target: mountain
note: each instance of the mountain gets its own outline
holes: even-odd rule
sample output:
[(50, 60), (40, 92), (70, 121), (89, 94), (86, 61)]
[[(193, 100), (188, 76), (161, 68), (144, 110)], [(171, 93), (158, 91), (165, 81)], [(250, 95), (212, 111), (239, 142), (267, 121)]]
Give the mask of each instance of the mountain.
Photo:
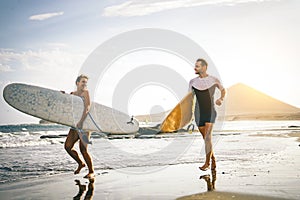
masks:
[[(225, 119), (228, 120), (300, 120), (300, 108), (298, 108), (283, 102), (265, 94), (246, 85), (241, 83), (239, 83), (234, 85), (227, 89), (227, 93), (226, 97), (225, 106), (222, 106), (221, 109), (225, 109), (225, 112), (220, 111), (217, 110), (219, 116), (225, 113)], [(141, 121), (145, 121), (145, 119), (152, 121), (162, 121), (168, 112), (151, 115), (142, 115), (136, 117)], [(218, 106), (215, 107), (219, 110)]]
[(296, 120), (300, 119), (300, 109), (267, 95), (244, 84), (240, 83), (234, 85), (227, 89), (227, 94), (225, 106), (225, 119), (228, 120), (281, 120)]
[(278, 100), (265, 94), (246, 85), (241, 83), (234, 85), (227, 90), (226, 104), (226, 115), (247, 114), (257, 114), (262, 113), (266, 114), (291, 113), (295, 113), (300, 112), (300, 109)]

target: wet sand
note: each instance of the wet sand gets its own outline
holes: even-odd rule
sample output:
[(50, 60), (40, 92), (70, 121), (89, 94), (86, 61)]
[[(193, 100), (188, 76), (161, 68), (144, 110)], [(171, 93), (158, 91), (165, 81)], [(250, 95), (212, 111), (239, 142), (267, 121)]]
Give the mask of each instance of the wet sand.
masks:
[[(300, 183), (300, 147), (295, 137), (286, 137), (252, 136), (233, 135), (220, 138), (215, 148), (217, 160), (217, 169), (215, 173), (210, 171), (203, 172), (198, 169), (200, 163), (181, 164), (158, 167), (140, 167), (136, 170), (133, 168), (125, 168), (117, 170), (100, 170), (96, 171), (96, 179), (94, 183), (90, 183), (81, 177), (87, 172), (85, 170), (80, 174), (75, 176), (71, 173), (21, 181), (16, 183), (4, 184), (0, 185), (0, 195), (1, 199), (71, 199), (75, 197), (75, 199), (175, 199), (179, 198), (184, 199), (295, 199), (300, 199), (299, 187)], [(199, 160), (203, 163), (203, 158), (199, 156)], [(139, 173), (132, 173), (137, 170)]]
[(180, 200), (208, 200), (206, 199), (213, 200), (217, 199), (228, 200), (236, 199), (245, 200), (280, 200), (284, 198), (271, 197), (265, 196), (261, 196), (250, 194), (245, 194), (229, 192), (207, 192), (205, 193), (197, 194), (184, 197), (180, 198), (177, 199)]

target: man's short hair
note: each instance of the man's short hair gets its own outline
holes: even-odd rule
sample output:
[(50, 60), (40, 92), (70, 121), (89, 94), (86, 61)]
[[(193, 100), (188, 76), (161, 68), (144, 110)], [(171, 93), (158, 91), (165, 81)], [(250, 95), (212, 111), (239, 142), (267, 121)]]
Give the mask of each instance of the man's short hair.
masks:
[(207, 61), (201, 58), (199, 58), (199, 60), (198, 58), (196, 62), (201, 62), (201, 65), (204, 66), (208, 66), (208, 65)]
[(88, 79), (88, 77), (86, 75), (82, 74), (78, 76), (75, 82), (75, 84), (76, 84), (81, 81), (82, 78)]

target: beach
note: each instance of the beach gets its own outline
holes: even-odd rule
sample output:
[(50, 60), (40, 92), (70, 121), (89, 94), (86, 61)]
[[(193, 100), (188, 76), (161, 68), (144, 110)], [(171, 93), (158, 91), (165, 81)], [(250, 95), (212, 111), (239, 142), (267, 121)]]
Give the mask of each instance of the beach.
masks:
[[(128, 139), (107, 139), (95, 136), (90, 150), (94, 159), (96, 178), (94, 184), (82, 178), (87, 172), (86, 168), (78, 175), (73, 175), (73, 171), (76, 167), (75, 163), (70, 159), (63, 148), (64, 138), (37, 139), (35, 144), (30, 143), (26, 146), (7, 147), (10, 142), (6, 142), (6, 147), (1, 147), (1, 174), (0, 195), (1, 199), (73, 199), (138, 199), (288, 199), (300, 199), (299, 189), (300, 181), (300, 149), (299, 142), (300, 130), (298, 121), (245, 121), (243, 122), (226, 122), (222, 129), (214, 131), (214, 148), (217, 161), (217, 168), (215, 172), (209, 170), (204, 172), (197, 169), (204, 161), (203, 141), (199, 133), (180, 133)], [(30, 137), (44, 135), (45, 130), (29, 132)], [(62, 135), (64, 130), (46, 132), (51, 135)], [(8, 133), (2, 133), (2, 138)]]

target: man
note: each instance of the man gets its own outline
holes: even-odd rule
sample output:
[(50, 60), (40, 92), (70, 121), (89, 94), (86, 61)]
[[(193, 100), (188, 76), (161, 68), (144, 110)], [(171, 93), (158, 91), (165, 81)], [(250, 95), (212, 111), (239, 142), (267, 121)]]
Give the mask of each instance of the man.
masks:
[[(89, 171), (89, 173), (83, 178), (87, 178), (90, 179), (94, 177), (94, 170), (91, 157), (88, 152), (87, 149), (87, 144), (79, 138), (79, 136), (77, 130), (73, 128), (71, 128), (67, 136), (65, 143), (65, 148), (69, 155), (78, 163), (78, 167), (77, 168), (74, 172), (74, 174), (79, 174), (80, 170), (85, 167), (85, 163), (80, 159), (78, 154), (76, 150), (73, 148), (75, 143), (79, 140), (79, 147), (82, 155), (88, 167)], [(81, 75), (77, 77), (76, 82), (77, 90), (73, 92), (70, 93), (77, 96), (78, 96), (82, 98), (84, 102), (84, 108), (81, 119), (79, 121), (76, 126), (76, 128), (81, 129), (82, 129), (83, 123), (87, 116), (90, 109), (91, 104), (90, 99), (89, 92), (87, 88), (88, 77), (84, 75)], [(87, 131), (88, 137), (90, 137), (90, 133), (88, 132)]]
[[(198, 168), (201, 170), (206, 171), (210, 166), (210, 160), (212, 161), (211, 168), (213, 171), (216, 167), (216, 163), (215, 158), (212, 147), (212, 132), (213, 126), (215, 122), (216, 116), (217, 114), (214, 106), (214, 98), (215, 88), (218, 88), (221, 92), (221, 98), (217, 99), (215, 103), (219, 106), (221, 105), (225, 96), (226, 92), (224, 88), (216, 77), (211, 76), (207, 74), (207, 70), (208, 64), (204, 59), (197, 59), (194, 70), (199, 76), (191, 80), (189, 84), (189, 91), (193, 91), (197, 98), (197, 106), (199, 109), (195, 109), (195, 115), (196, 122), (197, 126), (203, 137), (205, 144), (206, 159), (204, 165)], [(200, 113), (196, 113), (200, 111)]]

